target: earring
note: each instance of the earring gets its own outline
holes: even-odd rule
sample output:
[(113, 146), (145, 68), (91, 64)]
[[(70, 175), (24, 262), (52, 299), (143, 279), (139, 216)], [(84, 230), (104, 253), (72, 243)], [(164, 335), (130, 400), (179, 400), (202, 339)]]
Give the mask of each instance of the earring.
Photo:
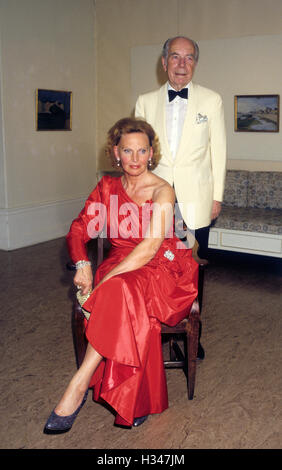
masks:
[(152, 159), (149, 159), (148, 162), (148, 167), (151, 168), (153, 164), (152, 161)]
[(121, 166), (120, 160), (118, 158), (116, 161), (116, 166), (119, 167)]

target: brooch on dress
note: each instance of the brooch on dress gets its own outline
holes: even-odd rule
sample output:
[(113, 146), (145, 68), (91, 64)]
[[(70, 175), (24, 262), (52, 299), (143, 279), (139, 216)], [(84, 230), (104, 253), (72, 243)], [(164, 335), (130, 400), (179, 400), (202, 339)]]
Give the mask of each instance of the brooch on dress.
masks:
[(196, 119), (197, 124), (201, 124), (200, 123), (208, 121), (208, 117), (205, 115), (203, 116), (202, 114), (198, 113)]
[(164, 253), (164, 257), (165, 257), (171, 261), (173, 261), (173, 260), (175, 256), (170, 250), (168, 250)]

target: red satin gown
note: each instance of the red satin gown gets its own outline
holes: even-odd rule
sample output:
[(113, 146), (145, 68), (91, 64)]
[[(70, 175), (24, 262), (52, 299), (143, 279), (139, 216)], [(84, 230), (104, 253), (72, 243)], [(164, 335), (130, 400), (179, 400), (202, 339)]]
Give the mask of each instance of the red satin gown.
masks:
[[(93, 389), (93, 400), (108, 403), (116, 412), (115, 424), (131, 426), (134, 418), (164, 411), (168, 406), (167, 387), (162, 354), (161, 335), (161, 322), (170, 325), (175, 325), (185, 317), (197, 295), (198, 265), (191, 256), (191, 250), (185, 249), (181, 241), (174, 237), (165, 239), (155, 257), (141, 268), (115, 276), (106, 281), (93, 292), (83, 307), (91, 313), (85, 329), (87, 339), (96, 351), (104, 358), (93, 375), (89, 387)], [(152, 200), (139, 207), (130, 199), (122, 185), (121, 178), (104, 176), (87, 200), (84, 208), (72, 224), (67, 239), (70, 256), (74, 262), (88, 259), (85, 245), (106, 220), (107, 236), (111, 243), (110, 253), (96, 271), (94, 286), (115, 266), (124, 259), (141, 240), (150, 219)]]

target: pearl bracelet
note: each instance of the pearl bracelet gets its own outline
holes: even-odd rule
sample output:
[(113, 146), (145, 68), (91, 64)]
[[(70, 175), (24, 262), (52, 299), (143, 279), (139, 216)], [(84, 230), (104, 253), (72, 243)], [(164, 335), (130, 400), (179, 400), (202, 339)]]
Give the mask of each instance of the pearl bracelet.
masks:
[(91, 265), (91, 262), (89, 261), (83, 260), (78, 261), (76, 264), (75, 262), (76, 270), (77, 270), (81, 268), (82, 268), (87, 265)]

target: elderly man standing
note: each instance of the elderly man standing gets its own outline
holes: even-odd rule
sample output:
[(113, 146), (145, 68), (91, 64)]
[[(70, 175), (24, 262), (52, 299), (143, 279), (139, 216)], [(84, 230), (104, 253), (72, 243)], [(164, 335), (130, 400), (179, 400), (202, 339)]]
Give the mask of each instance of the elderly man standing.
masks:
[[(199, 49), (197, 43), (188, 37), (178, 36), (166, 41), (163, 47), (162, 58), (162, 65), (168, 77), (167, 83), (158, 90), (139, 96), (136, 104), (135, 113), (136, 117), (143, 117), (150, 123), (155, 130), (160, 140), (162, 157), (154, 172), (174, 186), (181, 215), (188, 230), (186, 234), (193, 232), (199, 245), (198, 255), (204, 263), (208, 256), (208, 242), (210, 225), (212, 220), (217, 218), (220, 212), (224, 189), (226, 166), (226, 140), (223, 105), (219, 94), (192, 82), (193, 75), (199, 58)], [(198, 357), (203, 359), (205, 354), (199, 340)]]
[(179, 207), (185, 223), (190, 231), (195, 231), (195, 237), (199, 244), (198, 256), (205, 260), (208, 255), (208, 242), (210, 222), (219, 215), (223, 196), (226, 167), (226, 140), (223, 107), (221, 97), (215, 92), (192, 82), (193, 75), (199, 58), (199, 49), (196, 42), (186, 37), (178, 36), (166, 41), (163, 48), (162, 59), (162, 65), (168, 77), (168, 82), (158, 90), (139, 96), (136, 104), (135, 113), (136, 117), (142, 117), (153, 126), (160, 140), (162, 157), (154, 172), (174, 186)]

